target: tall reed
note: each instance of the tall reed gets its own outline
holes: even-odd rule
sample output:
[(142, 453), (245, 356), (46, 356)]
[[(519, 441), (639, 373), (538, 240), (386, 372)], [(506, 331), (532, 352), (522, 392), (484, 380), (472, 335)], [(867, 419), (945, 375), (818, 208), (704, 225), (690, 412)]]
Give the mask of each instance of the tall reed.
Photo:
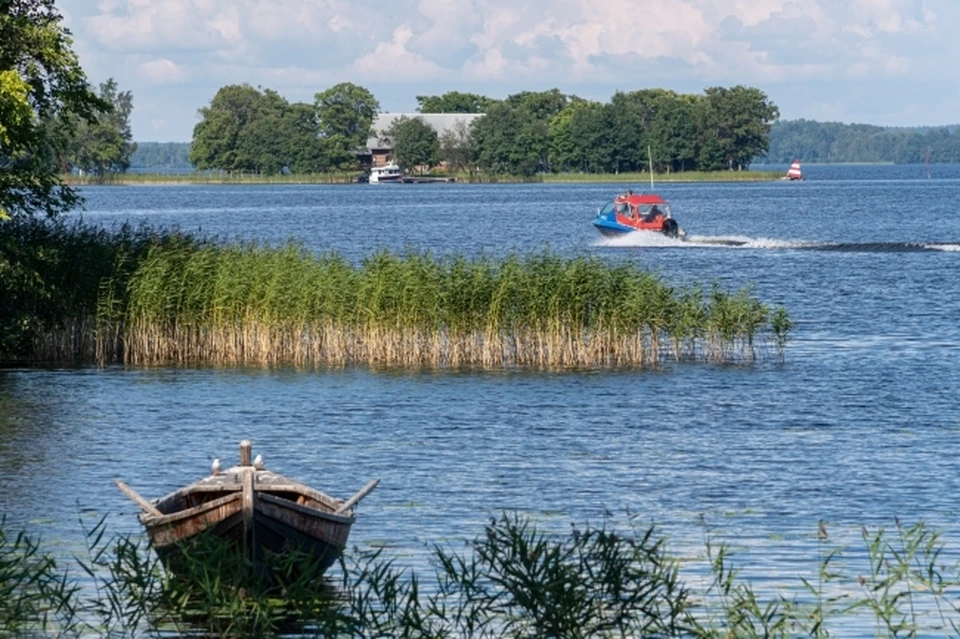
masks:
[(125, 226), (115, 233), (92, 227), (13, 222), (0, 225), (0, 284), (5, 295), (0, 315), (0, 358), (139, 364), (221, 364), (425, 367), (523, 367), (543, 369), (655, 366), (665, 359), (720, 362), (755, 361), (774, 348), (781, 359), (792, 325), (784, 309), (771, 310), (746, 289), (730, 293), (716, 285), (705, 295), (702, 286), (678, 289), (631, 263), (608, 263), (594, 257), (563, 257), (547, 252), (501, 257), (434, 256), (427, 252), (375, 252), (356, 264), (335, 253), (316, 255), (297, 244), (223, 243), (181, 233)]
[(596, 258), (565, 258), (549, 253), (468, 260), (461, 256), (436, 258), (428, 253), (380, 251), (354, 267), (336, 254), (317, 257), (295, 244), (270, 248), (255, 243), (229, 246), (166, 243), (152, 247), (130, 279), (124, 360), (136, 364), (186, 363), (251, 364), (291, 363), (322, 365), (364, 364), (407, 367), (448, 366), (557, 368), (654, 365), (665, 358), (717, 361), (754, 360), (774, 336), (769, 310), (746, 290), (730, 294), (715, 286), (707, 299), (696, 288), (677, 291), (657, 277), (628, 264), (611, 266)]

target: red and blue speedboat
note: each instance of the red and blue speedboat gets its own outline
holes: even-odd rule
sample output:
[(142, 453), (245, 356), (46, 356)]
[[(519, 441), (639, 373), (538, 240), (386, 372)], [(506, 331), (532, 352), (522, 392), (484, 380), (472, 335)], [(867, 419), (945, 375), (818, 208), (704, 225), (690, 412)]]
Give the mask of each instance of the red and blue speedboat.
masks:
[(604, 236), (615, 237), (636, 231), (658, 232), (673, 238), (682, 237), (685, 233), (671, 216), (669, 203), (658, 195), (650, 193), (635, 193), (629, 192), (618, 195), (615, 199), (599, 209), (593, 223)]

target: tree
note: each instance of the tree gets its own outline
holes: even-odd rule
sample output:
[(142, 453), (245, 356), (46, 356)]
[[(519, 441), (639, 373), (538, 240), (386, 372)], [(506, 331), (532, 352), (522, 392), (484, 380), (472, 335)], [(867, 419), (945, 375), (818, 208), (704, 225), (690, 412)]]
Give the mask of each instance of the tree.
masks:
[[(706, 89), (701, 124), (705, 145), (710, 155), (700, 154), (711, 167), (701, 166), (705, 170), (716, 170), (722, 168), (741, 170), (749, 167), (753, 158), (765, 154), (769, 145), (770, 124), (779, 117), (778, 108), (758, 89), (739, 85), (732, 88), (714, 87)], [(716, 166), (717, 160), (722, 158), (723, 166)]]
[(545, 168), (548, 148), (548, 131), (546, 121), (537, 119), (531, 112), (505, 103), (500, 103), (490, 107), (486, 115), (473, 121), (471, 125), (471, 133), (476, 143), (477, 161), (481, 168), (497, 173), (504, 173), (529, 176)]
[(132, 134), (129, 119), (133, 109), (132, 91), (118, 92), (115, 80), (111, 78), (100, 84), (99, 98), (111, 106), (110, 110), (98, 112), (95, 120), (89, 122), (81, 119), (72, 126), (73, 132), (64, 160), (69, 167), (80, 169), (95, 176), (102, 182), (108, 174), (123, 173), (130, 167), (130, 159), (137, 146), (132, 140)]
[(446, 163), (449, 169), (456, 171), (465, 171), (472, 175), (474, 166), (475, 154), (475, 144), (470, 132), (470, 127), (462, 120), (454, 123), (452, 127), (439, 136), (440, 149), (439, 154), (440, 160)]
[(573, 112), (570, 124), (570, 135), (573, 146), (573, 161), (579, 170), (592, 173), (617, 172), (623, 167), (623, 162), (618, 150), (617, 132), (615, 127), (616, 111), (612, 104), (602, 104), (595, 102), (587, 102)]
[(52, 218), (74, 207), (80, 200), (79, 195), (62, 181), (59, 162), (70, 132), (52, 124), (72, 112), (79, 120), (94, 121), (96, 112), (109, 110), (111, 106), (93, 94), (71, 45), (70, 32), (61, 25), (62, 17), (54, 6), (53, 0), (1, 0), (0, 5), (0, 210), (0, 214), (28, 218), (42, 213)]
[(451, 91), (439, 96), (415, 96), (418, 103), (417, 112), (422, 113), (485, 113), (489, 107), (498, 101), (478, 94)]
[(424, 166), (431, 167), (438, 162), (439, 152), (439, 144), (437, 132), (420, 118), (399, 117), (385, 133), (393, 142), (393, 158), (404, 169)]
[(291, 173), (309, 173), (325, 171), (329, 167), (338, 164), (327, 156), (324, 141), (320, 139), (314, 104), (294, 103), (285, 108), (279, 123), (280, 127), (279, 138), (285, 141), (284, 165)]
[(555, 88), (550, 90), (541, 92), (534, 92), (526, 91), (511, 95), (506, 98), (505, 102), (511, 106), (525, 110), (531, 114), (537, 119), (545, 122), (562, 111), (576, 97), (564, 95), (559, 89)]
[(373, 121), (379, 110), (379, 103), (367, 89), (348, 82), (339, 84), (315, 95), (315, 104), (320, 136), (326, 140), (328, 157), (335, 158), (339, 167), (346, 168), (357, 163), (356, 152), (364, 148), (371, 133)]
[(201, 120), (194, 128), (194, 137), (191, 145), (190, 160), (199, 169), (211, 169), (275, 173), (285, 166), (286, 146), (289, 142), (281, 134), (281, 123), (285, 110), (290, 107), (286, 100), (274, 91), (267, 89), (262, 91), (247, 84), (226, 86), (219, 89), (209, 106), (200, 109)]
[(607, 107), (610, 133), (612, 140), (612, 158), (617, 172), (645, 170), (647, 166), (647, 128), (644, 123), (647, 109), (644, 104), (644, 98), (641, 92), (631, 92), (627, 93), (616, 91)]

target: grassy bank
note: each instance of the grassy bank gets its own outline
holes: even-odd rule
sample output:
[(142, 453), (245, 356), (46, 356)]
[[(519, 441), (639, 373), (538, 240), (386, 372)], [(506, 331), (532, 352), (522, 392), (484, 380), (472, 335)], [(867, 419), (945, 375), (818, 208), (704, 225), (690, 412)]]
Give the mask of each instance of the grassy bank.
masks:
[[(785, 174), (781, 172), (759, 171), (713, 171), (709, 172), (693, 171), (688, 172), (658, 173), (654, 175), (654, 183), (717, 182), (750, 182), (778, 180)], [(629, 183), (642, 185), (650, 183), (650, 173), (589, 174), (561, 173), (559, 174), (545, 174), (542, 182), (555, 183)]]
[[(840, 564), (846, 549), (832, 545), (821, 521), (816, 557), (793, 556), (798, 575), (770, 574), (778, 590), (757, 595), (747, 580), (739, 578), (728, 549), (707, 536), (704, 551), (682, 562), (671, 555), (655, 528), (619, 530), (612, 525), (576, 527), (566, 535), (547, 534), (519, 517), (504, 515), (489, 522), (468, 547), (434, 547), (431, 576), (396, 568), (394, 557), (353, 548), (332, 576), (325, 579), (294, 553), (271, 564), (272, 582), (255, 579), (251, 566), (230, 547), (205, 536), (185, 547), (185, 560), (176, 576), (166, 571), (139, 536), (110, 536), (102, 520), (86, 533), (87, 552), (78, 559), (80, 573), (70, 574), (40, 544), (23, 533), (11, 534), (0, 522), (0, 635), (43, 637), (385, 637), (436, 638), (459, 637), (492, 638), (561, 637), (568, 639), (623, 637), (765, 638), (774, 637), (827, 637), (837, 634), (882, 637), (956, 636), (960, 609), (953, 592), (959, 578), (956, 566), (945, 567), (939, 534), (920, 525), (863, 531), (862, 547), (851, 552), (862, 559), (862, 570), (854, 574)], [(694, 586), (684, 580), (692, 561), (703, 567)]]
[[(87, 176), (69, 176), (68, 181), (75, 185), (111, 184), (122, 185), (232, 184), (346, 184), (356, 182), (361, 172), (285, 175), (270, 175), (242, 172), (190, 172), (186, 173), (126, 173), (104, 179)], [(573, 173), (541, 174), (533, 176), (521, 176), (455, 173), (434, 173), (439, 177), (451, 177), (462, 183), (630, 183), (645, 184), (650, 182), (650, 176), (646, 173), (595, 174)], [(655, 174), (655, 182), (735, 182), (768, 181), (782, 178), (783, 172), (755, 171), (733, 171), (690, 172)]]
[(72, 175), (66, 178), (71, 185), (162, 185), (213, 184), (251, 185), (260, 184), (347, 184), (355, 182), (359, 173), (351, 172), (287, 175), (269, 175), (237, 171), (212, 172), (162, 173), (134, 173), (130, 172), (103, 178), (92, 176), (80, 176)]
[(12, 222), (0, 225), (0, 277), (10, 296), (0, 313), (3, 355), (43, 360), (141, 364), (373, 365), (406, 367), (557, 368), (653, 367), (665, 359), (718, 362), (753, 361), (771, 354), (781, 357), (792, 325), (785, 311), (766, 307), (747, 290), (728, 292), (716, 286), (679, 289), (629, 263), (608, 264), (597, 258), (564, 258), (548, 253), (491, 258), (435, 257), (426, 253), (377, 253), (354, 265), (336, 254), (315, 255), (297, 245), (222, 244), (175, 233), (125, 228), (114, 234), (91, 227)]

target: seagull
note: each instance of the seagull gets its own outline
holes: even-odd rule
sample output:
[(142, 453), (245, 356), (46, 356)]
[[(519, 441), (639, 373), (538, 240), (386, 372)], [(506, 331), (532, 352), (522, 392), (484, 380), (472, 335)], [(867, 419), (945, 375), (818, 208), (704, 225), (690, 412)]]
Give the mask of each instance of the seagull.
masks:
[(262, 455), (258, 454), (253, 461), (253, 465), (256, 470), (263, 470), (264, 467)]
[(215, 458), (212, 463), (211, 467), (212, 473), (215, 476), (220, 474), (221, 468), (221, 463), (219, 458)]

